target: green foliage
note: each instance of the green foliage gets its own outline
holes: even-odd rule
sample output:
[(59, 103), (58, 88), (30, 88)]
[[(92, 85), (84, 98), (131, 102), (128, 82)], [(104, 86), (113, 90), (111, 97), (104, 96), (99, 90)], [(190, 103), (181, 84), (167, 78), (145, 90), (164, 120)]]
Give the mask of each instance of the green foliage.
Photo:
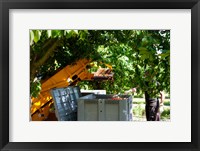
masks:
[(161, 119), (170, 119), (170, 109), (165, 109), (161, 114)]
[(31, 82), (30, 86), (31, 84), (30, 90), (31, 94), (29, 94), (33, 97), (37, 97), (41, 89), (41, 83), (37, 80), (32, 82)]
[(145, 105), (142, 106), (142, 104), (139, 104), (133, 108), (133, 115), (136, 117), (144, 117), (145, 115), (145, 110), (143, 106)]
[[(83, 81), (78, 84), (82, 87), (89, 89), (106, 89), (108, 93), (123, 93), (133, 87), (137, 87), (138, 95), (142, 94), (146, 91), (150, 92), (152, 97), (154, 97), (159, 94), (159, 91), (164, 90), (170, 93), (170, 31), (166, 30), (30, 30), (30, 36), (31, 56), (30, 60), (32, 65), (46, 55), (48, 48), (51, 48), (53, 43), (59, 39), (59, 43), (53, 53), (46, 59), (44, 63), (36, 68), (30, 67), (36, 71), (33, 76), (34, 78), (39, 76), (43, 79), (50, 77), (60, 68), (62, 68), (82, 58), (89, 58), (97, 62), (97, 66), (101, 62), (112, 65), (114, 74), (114, 82), (93, 82)], [(94, 68), (90, 70), (96, 70)]]
[(165, 100), (164, 103), (165, 106), (170, 106), (170, 101), (169, 100)]
[(34, 36), (33, 40), (36, 44), (39, 40), (41, 35), (41, 31), (37, 30), (33, 30)]

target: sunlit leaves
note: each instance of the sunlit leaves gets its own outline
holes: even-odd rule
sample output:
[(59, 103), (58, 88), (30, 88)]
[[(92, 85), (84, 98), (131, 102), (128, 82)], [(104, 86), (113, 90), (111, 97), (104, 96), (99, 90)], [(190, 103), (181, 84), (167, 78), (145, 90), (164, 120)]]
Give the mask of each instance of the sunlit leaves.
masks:
[(30, 45), (32, 45), (34, 40), (34, 33), (31, 29), (30, 31)]
[(47, 37), (50, 38), (52, 34), (52, 30), (47, 30)]
[(31, 44), (36, 43), (40, 40), (41, 32), (40, 30), (30, 30), (30, 45), (33, 45)]
[(158, 55), (162, 57), (160, 58), (163, 59), (170, 56), (170, 50), (164, 50), (166, 51), (163, 50), (161, 54)]
[(78, 30), (67, 30), (66, 37), (67, 39), (68, 37), (68, 39), (72, 37), (76, 37), (78, 34)]
[[(46, 41), (53, 38), (60, 38), (60, 45), (56, 49), (54, 55), (38, 69), (39, 73), (44, 77), (48, 76), (49, 78), (59, 67), (61, 68), (81, 58), (89, 58), (97, 62), (97, 66), (105, 67), (99, 63), (102, 63), (100, 62), (112, 65), (114, 73), (114, 82), (102, 82), (100, 85), (95, 82), (79, 82), (84, 87), (90, 89), (95, 89), (97, 86), (107, 90), (108, 93), (122, 93), (128, 89), (135, 87), (142, 93), (150, 89), (167, 90), (169, 93), (170, 83), (170, 31), (146, 30), (45, 30), (30, 30), (30, 43), (35, 54), (31, 56), (31, 60), (46, 54), (41, 51), (41, 48)], [(161, 85), (157, 86), (154, 81), (158, 81)], [(150, 84), (147, 87), (145, 81), (149, 81)], [(149, 75), (145, 77), (145, 72), (148, 71)]]
[[(74, 37), (78, 35), (78, 33), (79, 35), (78, 30), (30, 30), (30, 45), (34, 44), (32, 43), (36, 43), (40, 40), (42, 32), (46, 32), (47, 38), (60, 38), (64, 36), (66, 36), (68, 38)], [(84, 37), (83, 32), (81, 38), (83, 38)]]
[(41, 84), (38, 80), (34, 80), (36, 81), (31, 82), (30, 89), (31, 94), (29, 94), (33, 97), (37, 97), (41, 89)]

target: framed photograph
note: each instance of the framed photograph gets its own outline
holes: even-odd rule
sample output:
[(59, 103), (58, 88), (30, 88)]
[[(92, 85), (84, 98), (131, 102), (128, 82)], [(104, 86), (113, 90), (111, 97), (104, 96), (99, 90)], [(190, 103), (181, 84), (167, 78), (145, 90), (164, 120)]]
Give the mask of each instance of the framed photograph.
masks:
[(61, 0), (57, 1), (51, 0), (0, 0), (0, 31), (1, 35), (0, 40), (0, 80), (1, 85), (0, 98), (1, 139), (0, 146), (1, 150), (108, 150), (139, 150), (143, 151), (159, 149), (177, 151), (186, 150), (196, 151), (200, 150), (199, 138), (200, 134), (199, 125), (200, 109), (198, 92), (199, 86), (199, 52), (200, 4), (199, 0), (178, 0), (172, 1), (166, 0), (136, 1), (138, 0), (79, 1)]

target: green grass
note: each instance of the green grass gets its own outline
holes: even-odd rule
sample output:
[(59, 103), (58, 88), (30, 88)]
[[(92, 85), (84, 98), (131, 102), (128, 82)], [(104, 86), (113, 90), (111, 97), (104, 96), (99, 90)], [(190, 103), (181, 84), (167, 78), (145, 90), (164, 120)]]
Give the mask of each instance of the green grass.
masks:
[(161, 119), (170, 119), (170, 109), (164, 109), (164, 110), (161, 114)]
[(170, 106), (170, 100), (169, 99), (165, 99), (164, 102), (165, 107), (166, 106)]
[(133, 115), (139, 117), (143, 117), (145, 115), (145, 111), (144, 107), (140, 104), (135, 107), (133, 107)]

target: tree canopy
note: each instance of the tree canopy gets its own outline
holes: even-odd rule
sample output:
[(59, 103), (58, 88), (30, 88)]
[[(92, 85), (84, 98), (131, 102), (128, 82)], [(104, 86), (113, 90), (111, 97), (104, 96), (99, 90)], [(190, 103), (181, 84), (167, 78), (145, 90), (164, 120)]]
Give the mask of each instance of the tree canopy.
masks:
[(82, 87), (90, 89), (94, 89), (99, 88), (106, 89), (107, 93), (123, 93), (133, 87), (137, 87), (138, 92), (151, 91), (151, 95), (154, 96), (160, 92), (158, 91), (164, 90), (168, 92), (170, 91), (170, 30), (30, 30), (30, 74), (31, 96), (37, 96), (37, 95), (41, 88), (41, 84), (42, 80), (52, 76), (60, 68), (62, 68), (82, 58), (89, 58), (96, 62), (97, 66), (99, 66), (101, 62), (109, 64), (113, 67), (114, 77), (114, 81), (110, 83), (110, 81), (98, 83), (94, 82), (82, 81), (78, 84)]

